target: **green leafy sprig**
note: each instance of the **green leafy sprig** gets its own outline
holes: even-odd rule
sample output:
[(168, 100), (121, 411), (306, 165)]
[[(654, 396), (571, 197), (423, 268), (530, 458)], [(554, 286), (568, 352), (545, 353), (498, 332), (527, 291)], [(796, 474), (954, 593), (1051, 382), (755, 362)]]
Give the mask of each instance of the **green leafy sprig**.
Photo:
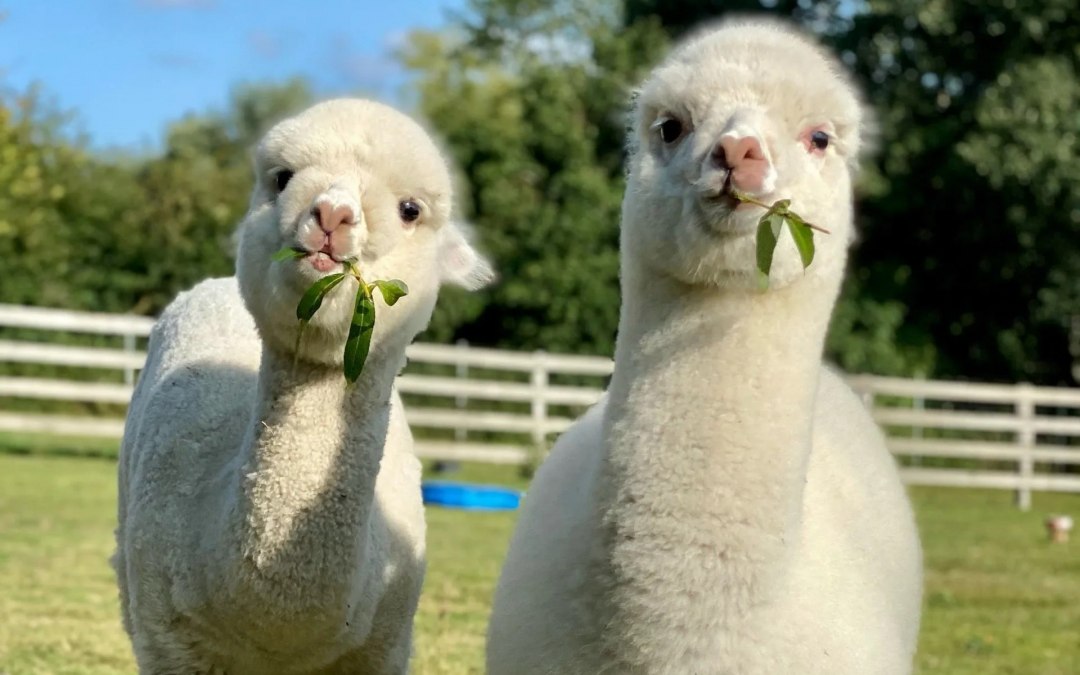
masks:
[[(304, 330), (321, 305), (326, 295), (350, 276), (356, 279), (358, 285), (350, 327), (344, 350), (344, 377), (349, 384), (354, 383), (361, 374), (368, 355), (375, 322), (375, 306), (372, 292), (377, 288), (388, 306), (392, 306), (402, 297), (408, 294), (408, 286), (401, 280), (378, 280), (366, 283), (354, 261), (348, 260), (343, 262), (347, 271), (327, 275), (314, 282), (303, 295), (297, 306), (296, 315), (300, 323), (295, 350), (298, 354)], [(308, 252), (285, 247), (273, 255), (272, 259), (277, 262), (308, 256)]]
[(775, 202), (771, 206), (751, 196), (733, 189), (730, 194), (739, 202), (752, 204), (767, 209), (758, 222), (756, 257), (759, 283), (762, 289), (768, 288), (770, 271), (776, 246), (786, 224), (799, 252), (805, 270), (814, 259), (815, 249), (813, 238), (813, 230), (828, 234), (828, 230), (808, 222), (790, 209), (791, 199), (782, 199)]

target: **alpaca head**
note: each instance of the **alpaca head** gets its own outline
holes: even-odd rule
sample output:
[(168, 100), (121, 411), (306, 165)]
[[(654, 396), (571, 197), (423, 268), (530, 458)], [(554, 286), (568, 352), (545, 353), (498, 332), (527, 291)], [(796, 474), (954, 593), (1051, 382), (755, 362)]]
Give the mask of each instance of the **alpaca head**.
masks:
[[(669, 275), (685, 283), (746, 290), (756, 286), (755, 242), (761, 207), (736, 202), (731, 195), (732, 187), (770, 204), (779, 199), (792, 199), (791, 209), (810, 222), (831, 230), (829, 235), (816, 234), (817, 256), (806, 273), (841, 272), (852, 236), (851, 182), (860, 145), (863, 110), (857, 93), (837, 62), (811, 41), (776, 21), (732, 21), (694, 35), (666, 59), (646, 82), (637, 97), (630, 135), (630, 170), (623, 210), (623, 241), (645, 272)], [(771, 288), (779, 288), (804, 277), (796, 247), (787, 232), (782, 232), (773, 262)]]
[[(297, 332), (296, 305), (307, 288), (320, 277), (343, 270), (342, 260), (355, 259), (365, 280), (400, 279), (407, 283), (410, 293), (390, 309), (376, 295), (377, 313), (374, 344), (390, 339), (406, 343), (428, 324), (440, 284), (446, 281), (472, 290), (485, 284), (493, 276), (489, 265), (470, 245), (461, 226), (451, 221), (452, 189), (449, 169), (437, 146), (419, 124), (391, 108), (371, 101), (342, 99), (321, 103), (273, 127), (258, 145), (255, 161), (256, 180), (248, 211), (240, 227), (237, 273), (245, 302), (265, 340), (279, 349), (292, 351)], [(352, 313), (355, 286), (351, 281), (339, 286), (327, 296), (305, 335), (302, 357), (324, 363), (340, 363)], [(305, 257), (276, 263), (270, 258), (284, 246), (307, 252)]]

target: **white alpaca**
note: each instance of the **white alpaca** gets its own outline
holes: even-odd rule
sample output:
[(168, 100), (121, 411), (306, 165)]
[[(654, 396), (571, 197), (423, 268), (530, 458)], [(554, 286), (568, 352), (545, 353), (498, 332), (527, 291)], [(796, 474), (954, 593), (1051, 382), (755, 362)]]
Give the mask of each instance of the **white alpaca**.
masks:
[[(240, 227), (237, 278), (210, 280), (179, 296), (164, 312), (151, 335), (149, 356), (129, 410), (121, 456), (116, 564), (124, 622), (142, 672), (160, 674), (405, 673), (409, 657), (412, 625), (424, 571), (424, 521), (420, 492), (420, 467), (393, 382), (405, 359), (405, 347), (428, 322), (442, 280), (477, 288), (491, 272), (450, 221), (451, 179), (444, 159), (420, 126), (390, 108), (368, 101), (340, 100), (321, 104), (272, 128), (257, 150), (255, 186), (249, 210)], [(305, 333), (301, 354), (294, 354), (297, 301), (312, 282), (356, 255), (367, 280), (398, 278), (408, 283), (410, 293), (391, 308), (377, 298), (377, 320), (366, 369), (354, 386), (346, 387), (341, 361), (357, 284), (350, 278), (329, 295)], [(312, 252), (303, 259), (272, 263), (272, 254), (286, 245)]]
[[(881, 435), (856, 396), (821, 361), (825, 334), (853, 234), (851, 178), (864, 121), (855, 90), (831, 56), (781, 24), (757, 21), (729, 23), (692, 37), (660, 66), (640, 91), (630, 138), (629, 176), (622, 216), (622, 307), (613, 378), (607, 397), (562, 436), (532, 482), (499, 583), (489, 630), (488, 665), (490, 674), (877, 675), (910, 672), (921, 608), (921, 553), (910, 507)], [(793, 241), (785, 231), (776, 252), (768, 291), (756, 289), (755, 232), (761, 208), (736, 204), (728, 192), (732, 186), (767, 201), (790, 197), (794, 211), (833, 232), (816, 236), (817, 256), (804, 274)]]

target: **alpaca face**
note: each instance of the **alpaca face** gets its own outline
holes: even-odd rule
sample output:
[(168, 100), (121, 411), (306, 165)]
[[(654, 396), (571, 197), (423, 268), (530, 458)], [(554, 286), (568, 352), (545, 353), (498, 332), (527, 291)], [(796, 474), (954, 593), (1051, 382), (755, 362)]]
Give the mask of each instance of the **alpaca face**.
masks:
[[(851, 207), (851, 177), (859, 147), (862, 110), (853, 87), (841, 73), (839, 65), (810, 42), (778, 24), (743, 25), (735, 22), (693, 37), (657, 69), (638, 95), (630, 144), (630, 174), (623, 212), (623, 245), (632, 249), (650, 271), (670, 275), (686, 283), (735, 288), (756, 288), (756, 231), (762, 208), (737, 202), (730, 194), (734, 188), (768, 203), (790, 198), (792, 210), (833, 234), (816, 234), (817, 256), (806, 274), (842, 269), (853, 233)], [(771, 288), (780, 288), (803, 278), (803, 269), (791, 237), (783, 233), (772, 264)]]
[[(392, 308), (379, 304), (374, 342), (389, 336), (407, 342), (428, 323), (440, 283), (447, 281), (470, 288), (480, 287), (492, 277), (486, 262), (471, 248), (459, 226), (450, 221), (452, 190), (449, 170), (436, 145), (417, 123), (387, 106), (364, 100), (337, 100), (319, 104), (271, 129), (258, 146), (255, 163), (256, 181), (248, 212), (241, 224), (237, 271), (244, 299), (264, 338), (281, 349), (292, 350), (297, 330), (295, 306), (308, 287), (321, 276), (344, 271), (342, 260), (355, 260), (366, 280), (401, 278), (411, 291)], [(348, 280), (329, 295), (311, 323), (303, 356), (322, 362), (339, 363), (352, 312), (355, 284)], [(274, 263), (270, 257), (284, 246), (307, 252), (304, 258)]]

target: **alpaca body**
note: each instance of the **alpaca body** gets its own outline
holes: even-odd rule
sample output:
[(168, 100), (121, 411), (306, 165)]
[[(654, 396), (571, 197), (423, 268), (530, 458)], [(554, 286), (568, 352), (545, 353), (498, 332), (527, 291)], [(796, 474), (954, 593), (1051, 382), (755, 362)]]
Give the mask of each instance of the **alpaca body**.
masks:
[[(665, 340), (666, 356), (646, 380), (633, 384), (651, 395), (631, 411), (642, 445), (614, 450), (625, 461), (647, 465), (650, 478), (630, 486), (637, 509), (630, 513), (625, 503), (613, 510), (612, 450), (605, 442), (605, 429), (616, 423), (617, 387), (560, 438), (530, 486), (497, 590), (489, 631), (488, 670), (492, 675), (695, 674), (900, 675), (911, 671), (921, 600), (921, 553), (910, 507), (880, 433), (860, 401), (833, 371), (819, 366), (799, 385), (779, 375), (778, 386), (803, 386), (799, 398), (812, 398), (812, 432), (806, 466), (798, 465), (798, 453), (778, 453), (773, 464), (757, 454), (759, 440), (739, 428), (745, 419), (760, 415), (777, 420), (777, 441), (799, 444), (783, 438), (788, 399), (771, 395), (769, 363), (727, 359), (717, 343), (708, 361), (692, 353), (677, 354)], [(788, 501), (747, 496), (774, 493), (794, 475), (805, 475), (804, 488)], [(735, 389), (745, 398), (737, 402), (716, 400), (715, 393)], [(719, 475), (702, 468), (701, 454), (713, 454)], [(696, 340), (685, 334), (670, 336), (674, 342)], [(702, 402), (713, 399), (717, 407), (703, 409)]]
[[(629, 137), (628, 175), (620, 233), (622, 303), (613, 377), (605, 399), (561, 437), (530, 488), (497, 589), (489, 632), (488, 663), (490, 675), (778, 675), (902, 675), (911, 671), (921, 603), (921, 553), (910, 507), (883, 438), (859, 400), (821, 361), (827, 327), (854, 234), (851, 183), (864, 124), (857, 93), (833, 58), (804, 36), (772, 21), (735, 21), (690, 37), (656, 69), (637, 95)], [(804, 260), (782, 222), (764, 286), (756, 250), (762, 207), (744, 204), (741, 193), (766, 206), (787, 199), (792, 210), (831, 233), (816, 235), (813, 261)]]
[[(147, 361), (129, 407), (120, 460), (116, 567), (123, 617), (141, 672), (159, 674), (297, 675), (345, 673), (400, 674), (407, 672), (413, 621), (424, 571), (424, 521), (420, 491), (421, 473), (394, 380), (405, 361), (405, 348), (427, 324), (443, 281), (477, 289), (492, 273), (451, 217), (450, 171), (432, 140), (418, 124), (388, 107), (370, 101), (338, 100), (320, 104), (271, 128), (257, 149), (252, 202), (239, 230), (236, 278), (209, 280), (180, 295), (163, 313), (150, 337)], [(352, 327), (358, 281), (349, 276), (327, 294), (300, 338), (295, 308), (306, 290), (329, 273), (343, 273), (346, 260), (360, 269), (367, 280), (400, 279), (409, 291), (390, 308), (377, 293), (369, 353), (359, 379), (347, 386), (343, 373), (343, 352)], [(282, 247), (298, 253), (290, 259), (273, 260)]]
[[(420, 468), (397, 393), (378, 403), (386, 440), (381, 458), (373, 457), (378, 476), (368, 476), (365, 459), (346, 443), (348, 417), (364, 414), (364, 401), (350, 401), (339, 370), (327, 368), (313, 377), (324, 380), (282, 412), (251, 419), (257, 396), (262, 345), (233, 278), (206, 281), (176, 298), (160, 319), (151, 338), (152, 354), (141, 376), (125, 435), (121, 487), (123, 545), (117, 556), (126, 626), (171, 626), (171, 632), (136, 631), (133, 636), (143, 669), (156, 673), (226, 672), (232, 675), (267, 673), (405, 672), (409, 655), (411, 621), (373, 621), (380, 611), (408, 617), (415, 611), (424, 572), (424, 520), (419, 488)], [(278, 445), (285, 467), (237, 452), (253, 423), (284, 435)], [(247, 499), (264, 499), (263, 507), (295, 507), (294, 517), (274, 523), (269, 515), (258, 530), (237, 519), (248, 512)], [(316, 559), (309, 559), (319, 540), (343, 521), (352, 535)], [(284, 473), (271, 490), (251, 495), (248, 475), (258, 470)], [(370, 521), (356, 522), (367, 509), (353, 502), (366, 492), (360, 488), (375, 479)]]

